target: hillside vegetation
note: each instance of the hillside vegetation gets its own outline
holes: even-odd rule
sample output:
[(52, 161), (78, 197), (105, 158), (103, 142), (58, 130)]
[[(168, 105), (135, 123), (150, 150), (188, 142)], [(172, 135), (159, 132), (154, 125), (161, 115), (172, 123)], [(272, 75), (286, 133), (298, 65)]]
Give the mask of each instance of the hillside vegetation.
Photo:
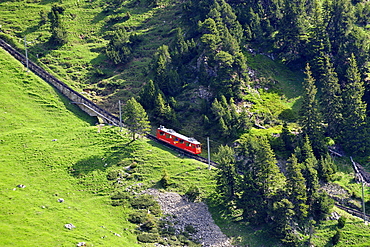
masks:
[[(0, 136), (1, 151), (0, 155), (1, 199), (0, 213), (1, 221), (0, 240), (1, 246), (71, 246), (84, 241), (90, 246), (138, 246), (135, 231), (137, 226), (126, 221), (133, 210), (130, 206), (112, 207), (111, 196), (129, 186), (141, 183), (139, 190), (154, 186), (161, 178), (164, 168), (169, 173), (175, 190), (184, 193), (192, 184), (199, 187), (204, 198), (212, 192), (213, 184), (210, 180), (208, 167), (195, 161), (177, 158), (177, 156), (147, 140), (139, 140), (131, 142), (130, 136), (119, 132), (117, 128), (107, 126), (100, 129), (95, 124), (96, 119), (90, 118), (53, 89), (50, 85), (31, 74), (25, 72), (21, 64), (12, 59), (8, 54), (1, 51), (0, 73), (1, 83), (0, 102), (2, 129)], [(123, 180), (122, 186), (117, 186), (114, 180), (107, 180), (116, 172), (136, 162), (138, 167), (134, 177)], [(63, 226), (72, 223), (76, 228), (69, 230)], [(26, 185), (22, 189), (17, 185)], [(64, 198), (64, 202), (57, 201)]]
[[(32, 167), (35, 163), (45, 163), (52, 173), (58, 171), (69, 179), (62, 180), (85, 188), (80, 189), (104, 205), (111, 203), (122, 211), (121, 217), (145, 225), (144, 233), (131, 230), (135, 227), (127, 223), (127, 241), (131, 242), (136, 233), (142, 239), (156, 241), (162, 233), (151, 216), (134, 218), (131, 213), (135, 199), (127, 197), (121, 190), (138, 183), (143, 187), (159, 187), (184, 193), (190, 188), (194, 191), (199, 187), (220, 226), (231, 225), (222, 229), (240, 243), (252, 245), (260, 241), (267, 245), (281, 244), (291, 246), (360, 244), (358, 235), (366, 242), (368, 237), (356, 227), (358, 221), (348, 215), (348, 220), (325, 221), (334, 208), (333, 195), (328, 195), (325, 186), (338, 184), (347, 189), (348, 197), (345, 204), (360, 209), (358, 186), (353, 184), (347, 158), (333, 159), (330, 150), (353, 157), (368, 168), (370, 146), (369, 95), (369, 31), (370, 3), (366, 1), (294, 0), (245, 1), (203, 0), (172, 1), (168, 0), (52, 1), (31, 0), (13, 1), (1, 1), (0, 37), (22, 51), (27, 47), (30, 58), (96, 103), (114, 113), (118, 113), (118, 99), (146, 109), (153, 128), (159, 125), (173, 128), (204, 143), (207, 136), (211, 138), (212, 158), (219, 163), (218, 169), (209, 171), (196, 162), (167, 155), (153, 143), (145, 140), (131, 141), (126, 133), (119, 133), (116, 128), (93, 126), (95, 120), (86, 117), (52, 90), (31, 89), (31, 74), (22, 75), (17, 68), (4, 67), (4, 82), (16, 77), (17, 86), (5, 86), (1, 96), (4, 100), (5, 135), (1, 144), (6, 147), (5, 158), (25, 162), (19, 166)], [(34, 109), (18, 102), (32, 100), (37, 103)], [(278, 239), (260, 240), (264, 234), (274, 235)], [(28, 191), (27, 186), (7, 192)], [(35, 169), (29, 168), (30, 179), (34, 177)], [(10, 97), (21, 92), (20, 99)], [(77, 120), (72, 119), (71, 110), (76, 114)], [(48, 114), (55, 116), (55, 121), (48, 118)], [(175, 182), (169, 184), (169, 177)]]

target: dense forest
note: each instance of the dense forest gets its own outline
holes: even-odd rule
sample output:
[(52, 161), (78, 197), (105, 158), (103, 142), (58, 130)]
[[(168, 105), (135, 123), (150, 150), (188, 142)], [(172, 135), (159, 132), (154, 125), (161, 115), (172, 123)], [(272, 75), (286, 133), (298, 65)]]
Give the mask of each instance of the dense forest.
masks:
[[(122, 25), (133, 17), (126, 9), (135, 7), (154, 8), (171, 4), (176, 6), (177, 11), (175, 15), (180, 24), (162, 35), (167, 41), (156, 47), (140, 77), (140, 85), (128, 95), (147, 112), (152, 126), (161, 124), (191, 134), (212, 137), (218, 149), (214, 156), (220, 167), (216, 179), (221, 203), (229, 215), (240, 214), (243, 220), (253, 225), (268, 225), (273, 233), (287, 246), (309, 245), (314, 225), (324, 219), (333, 205), (333, 201), (320, 189), (320, 185), (331, 181), (337, 168), (329, 154), (329, 148), (366, 162), (370, 147), (369, 127), (370, 87), (368, 82), (369, 64), (369, 38), (370, 2), (357, 0), (251, 0), (247, 1), (229, 0), (190, 0), (172, 3), (159, 0), (135, 1), (111, 0), (96, 2), (107, 17), (105, 21), (106, 30), (103, 35), (105, 43), (97, 52), (108, 62), (100, 67), (94, 67), (88, 75), (93, 78), (102, 95), (125, 89), (124, 79), (103, 84), (110, 75), (103, 70), (107, 67), (117, 69), (128, 68), (138, 56), (144, 39), (138, 29)], [(293, 86), (282, 91), (278, 81), (264, 77), (253, 69), (248, 58), (261, 55), (282, 64), (297, 74), (302, 74), (302, 80), (297, 82), (297, 87), (302, 88), (298, 109), (286, 109), (278, 115), (272, 113), (252, 110), (255, 103), (250, 95), (264, 91), (272, 91), (283, 97), (287, 92), (296, 90)], [(32, 47), (38, 54), (38, 59), (45, 63), (48, 51), (68, 45), (70, 41), (66, 20), (69, 9), (61, 2), (53, 5), (49, 11), (39, 11), (39, 26), (47, 28), (49, 35), (39, 47)], [(252, 129), (269, 129), (277, 126), (282, 130), (275, 135), (257, 135)], [(11, 38), (5, 33), (1, 36), (11, 42)]]

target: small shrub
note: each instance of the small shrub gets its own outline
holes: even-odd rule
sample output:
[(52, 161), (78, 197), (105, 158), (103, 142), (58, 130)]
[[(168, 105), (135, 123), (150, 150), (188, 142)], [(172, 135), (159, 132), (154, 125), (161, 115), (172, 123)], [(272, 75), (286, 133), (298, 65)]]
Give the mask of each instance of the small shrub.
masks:
[(198, 187), (194, 185), (192, 185), (185, 194), (189, 200), (189, 201), (193, 202), (199, 197), (200, 193), (200, 191)]
[(337, 223), (338, 228), (343, 228), (345, 225), (346, 221), (346, 217), (342, 216), (338, 219), (338, 225)]
[(341, 232), (338, 228), (337, 230), (333, 237), (332, 238), (332, 243), (333, 245), (337, 245), (339, 242), (341, 238)]
[(138, 241), (145, 243), (153, 243), (158, 242), (159, 237), (158, 234), (152, 233), (142, 233), (137, 236)]
[(130, 214), (128, 219), (131, 223), (138, 224), (142, 224), (146, 222), (148, 218), (148, 215), (146, 211), (144, 210), (140, 210), (142, 211), (136, 211)]
[(191, 234), (193, 234), (197, 232), (197, 230), (192, 226), (194, 225), (189, 225), (191, 224), (187, 225), (186, 225), (184, 229), (186, 231)]
[(141, 226), (142, 229), (146, 231), (149, 231), (153, 229), (157, 228), (157, 222), (156, 218), (152, 215), (147, 215), (146, 220)]
[(160, 216), (162, 212), (162, 211), (158, 203), (154, 205), (149, 207), (150, 212), (154, 215), (156, 216)]
[(133, 199), (131, 203), (131, 206), (136, 209), (149, 209), (149, 207), (154, 206), (159, 204), (154, 200), (153, 196), (147, 194), (143, 194)]
[(107, 175), (107, 179), (110, 180), (114, 180), (118, 178), (119, 172), (120, 171), (114, 170), (113, 171), (109, 171)]
[(123, 205), (125, 201), (128, 202), (130, 201), (130, 196), (123, 192), (118, 192), (114, 194), (111, 197), (112, 202), (112, 206), (119, 206)]
[(167, 236), (174, 236), (175, 234), (175, 228), (171, 226), (167, 226), (169, 227), (164, 228), (163, 227), (161, 231), (162, 235)]
[(164, 169), (162, 177), (160, 181), (161, 186), (166, 189), (167, 188), (170, 186), (171, 182), (170, 183), (170, 178), (168, 172), (165, 170)]

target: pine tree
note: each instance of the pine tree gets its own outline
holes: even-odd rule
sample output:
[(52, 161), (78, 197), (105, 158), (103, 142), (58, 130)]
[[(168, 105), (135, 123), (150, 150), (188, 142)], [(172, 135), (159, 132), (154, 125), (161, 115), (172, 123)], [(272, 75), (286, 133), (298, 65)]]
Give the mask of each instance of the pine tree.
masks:
[(124, 114), (123, 115), (124, 122), (128, 129), (132, 132), (133, 136), (132, 137), (134, 141), (136, 138), (135, 134), (143, 134), (149, 131), (150, 130), (150, 126), (147, 114), (142, 106), (132, 97), (133, 98), (129, 99), (123, 109)]
[(329, 56), (325, 56), (325, 64), (322, 77), (322, 88), (321, 103), (321, 107), (323, 114), (324, 120), (327, 124), (326, 132), (330, 137), (337, 138), (340, 132), (340, 126), (343, 121), (341, 110), (342, 105), (341, 90), (337, 75), (330, 60)]
[(284, 246), (297, 246), (298, 239), (293, 232), (292, 223), (292, 218), (295, 216), (294, 203), (285, 198), (284, 199), (273, 202), (273, 220), (274, 222), (272, 230), (275, 236), (279, 238), (284, 244)]
[(365, 154), (366, 150), (369, 150), (369, 145), (367, 132), (366, 127), (366, 105), (362, 100), (364, 93), (364, 83), (360, 75), (357, 65), (356, 60), (353, 53), (349, 60), (349, 65), (347, 69), (346, 76), (346, 84), (343, 90), (343, 109), (342, 113), (344, 121), (343, 126), (342, 142), (345, 149), (350, 152), (358, 154)]
[(321, 157), (318, 163), (318, 170), (317, 168), (319, 179), (320, 179), (324, 182), (328, 182), (331, 180), (331, 176), (336, 172), (336, 167), (332, 159), (328, 153), (326, 156)]
[(276, 163), (276, 159), (272, 150), (266, 138), (262, 137), (259, 138), (246, 135), (238, 140), (240, 150), (238, 156), (243, 156), (243, 163), (240, 171), (244, 174), (243, 181), (242, 194), (238, 204), (243, 211), (243, 217), (256, 224), (262, 220), (266, 220), (270, 209), (271, 211), (274, 198), (282, 191), (285, 185), (285, 177), (280, 171)]
[(61, 16), (64, 12), (65, 11), (64, 7), (54, 4), (51, 9), (51, 12), (49, 12), (48, 17), (50, 21), (50, 27), (52, 35), (51, 36), (49, 41), (52, 43), (56, 45), (62, 45), (67, 43), (68, 41), (68, 34), (63, 24)]
[(321, 0), (313, 0), (313, 11), (312, 26), (310, 34), (308, 49), (308, 53), (311, 61), (312, 66), (311, 69), (320, 86), (321, 85), (322, 79), (322, 75), (324, 71), (326, 65), (325, 60), (325, 56), (330, 53), (330, 43), (328, 35), (326, 29), (327, 24), (324, 20), (322, 4)]
[(226, 204), (228, 204), (236, 199), (236, 192), (238, 191), (237, 176), (235, 165), (235, 156), (234, 152), (232, 148), (228, 146), (220, 146), (217, 153), (216, 152), (215, 159), (218, 164), (218, 168), (216, 177), (217, 185), (217, 190), (223, 199)]
[(308, 213), (308, 206), (306, 205), (307, 199), (306, 185), (306, 181), (302, 174), (301, 170), (301, 166), (298, 161), (295, 155), (293, 154), (288, 161), (286, 165), (286, 179), (287, 181), (286, 190), (288, 197), (288, 199), (292, 202), (294, 206), (294, 210), (299, 221), (303, 221), (307, 217)]
[(277, 44), (282, 54), (284, 61), (291, 62), (300, 58), (301, 54), (300, 50), (303, 49), (306, 37), (308, 23), (307, 23), (309, 12), (305, 5), (306, 1), (302, 0), (291, 1), (289, 0), (284, 0), (284, 4), (283, 11), (284, 14), (281, 20), (277, 37)]
[(312, 144), (312, 147), (316, 156), (319, 157), (327, 152), (327, 149), (324, 142), (323, 132), (322, 125), (322, 120), (321, 115), (318, 108), (318, 103), (316, 97), (317, 89), (315, 85), (315, 81), (313, 77), (308, 64), (307, 63), (306, 70), (306, 77), (304, 81), (304, 93), (302, 101), (302, 107), (300, 111), (300, 121), (302, 128), (302, 134), (308, 136)]
[(155, 100), (157, 92), (157, 91), (154, 84), (152, 80), (148, 80), (150, 81), (146, 84), (144, 86), (140, 94), (140, 99), (139, 101), (143, 107), (147, 110), (153, 110), (155, 106)]

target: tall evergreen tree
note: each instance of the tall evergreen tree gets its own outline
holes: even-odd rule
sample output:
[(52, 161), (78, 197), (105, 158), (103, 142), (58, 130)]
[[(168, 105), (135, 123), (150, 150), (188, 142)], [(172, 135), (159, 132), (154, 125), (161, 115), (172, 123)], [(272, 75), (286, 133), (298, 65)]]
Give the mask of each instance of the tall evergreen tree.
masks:
[(293, 154), (288, 161), (286, 165), (286, 179), (287, 181), (286, 190), (289, 200), (293, 203), (296, 216), (301, 223), (308, 215), (308, 207), (306, 203), (307, 202), (306, 181), (302, 174), (301, 169), (302, 168), (297, 159), (295, 155)]
[(150, 81), (146, 84), (144, 86), (140, 94), (140, 98), (139, 101), (143, 107), (147, 110), (153, 110), (155, 107), (155, 100), (157, 93), (157, 91), (154, 84), (152, 80), (148, 80)]
[(356, 60), (354, 55), (352, 54), (349, 60), (349, 63), (346, 74), (346, 83), (343, 90), (343, 109), (342, 113), (344, 121), (343, 127), (342, 138), (342, 142), (346, 150), (353, 153), (360, 154), (365, 154), (366, 150), (369, 150), (369, 145), (368, 136), (366, 128), (366, 105), (363, 100), (364, 90), (364, 83), (360, 75), (357, 65)]
[(307, 22), (307, 15), (309, 15), (308, 9), (306, 7), (306, 1), (302, 0), (291, 1), (289, 0), (284, 0), (283, 15), (279, 28), (280, 29), (277, 35), (277, 40), (276, 44), (279, 48), (281, 52), (282, 56), (285, 61), (290, 62), (299, 59), (302, 54), (301, 51), (305, 44), (307, 37), (306, 35), (308, 23)]
[(300, 112), (300, 122), (302, 127), (302, 131), (303, 135), (307, 135), (312, 143), (312, 147), (316, 156), (318, 157), (326, 153), (327, 149), (325, 145), (323, 135), (322, 120), (320, 112), (319, 113), (317, 98), (316, 100), (317, 89), (315, 85), (315, 80), (312, 75), (309, 65), (307, 63), (305, 75), (306, 74), (303, 86), (304, 86), (304, 93), (302, 101), (302, 106)]
[(236, 194), (238, 190), (237, 176), (235, 164), (235, 154), (232, 148), (228, 146), (220, 146), (217, 153), (216, 152), (215, 158), (218, 163), (218, 168), (216, 177), (217, 185), (217, 190), (221, 196), (224, 201), (226, 205), (232, 202), (236, 199)]
[(325, 65), (323, 70), (322, 81), (321, 109), (323, 114), (324, 120), (327, 124), (326, 132), (330, 137), (337, 138), (340, 132), (340, 126), (343, 121), (341, 110), (342, 105), (341, 90), (337, 75), (330, 60), (329, 56), (325, 56)]
[[(267, 220), (269, 210), (272, 210), (273, 199), (282, 191), (285, 185), (285, 178), (278, 168), (275, 156), (266, 138), (249, 136), (245, 136), (238, 140), (241, 149), (239, 154), (243, 156), (243, 163), (241, 171), (244, 175), (242, 193), (242, 195), (238, 205), (243, 209), (243, 216), (254, 223), (257, 223), (262, 220)], [(247, 201), (252, 199), (252, 201)]]
[(143, 134), (149, 131), (150, 130), (150, 126), (147, 114), (142, 106), (132, 97), (133, 98), (129, 99), (123, 109), (124, 115), (123, 113), (123, 118), (124, 122), (128, 129), (132, 132), (133, 136), (132, 137), (134, 141), (136, 138), (136, 134)]

